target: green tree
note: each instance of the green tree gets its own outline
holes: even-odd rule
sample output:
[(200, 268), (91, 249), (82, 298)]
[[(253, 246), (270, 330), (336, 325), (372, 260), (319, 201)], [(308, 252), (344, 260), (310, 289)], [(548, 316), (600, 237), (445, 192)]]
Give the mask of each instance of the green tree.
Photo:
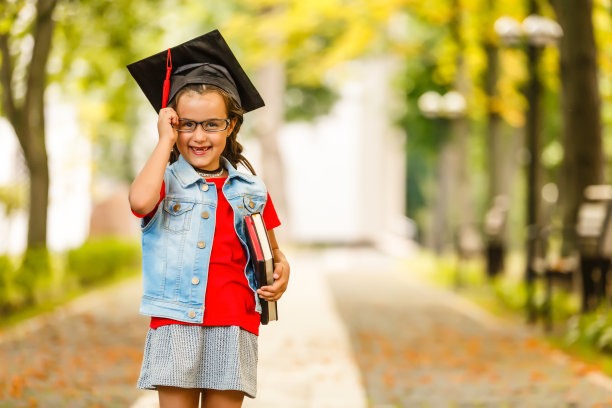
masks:
[[(46, 69), (51, 47), (51, 42), (54, 26), (53, 14), (58, 0), (38, 0), (34, 4), (23, 1), (9, 2), (5, 0), (0, 3), (0, 50), (2, 61), (0, 69), (0, 82), (2, 86), (2, 115), (6, 117), (13, 128), (23, 152), (26, 164), (30, 174), (29, 201), (29, 213), (27, 246), (30, 251), (36, 251), (36, 263), (44, 270), (48, 269), (46, 249), (47, 237), (47, 213), (49, 182), (49, 175), (45, 136), (44, 96), (47, 83)], [(28, 264), (30, 257), (26, 256), (24, 264)]]
[[(46, 66), (51, 46), (51, 39), (54, 25), (52, 15), (57, 3), (57, 0), (38, 0), (32, 21), (18, 21), (18, 18), (28, 20), (26, 1), (10, 3), (4, 0), (1, 4), (0, 50), (2, 54), (2, 62), (0, 79), (2, 86), (2, 112), (14, 129), (24, 154), (27, 166), (30, 172), (30, 218), (28, 232), (28, 247), (46, 247), (46, 227), (49, 177), (45, 144), (44, 113), (44, 93), (46, 85)], [(15, 68), (16, 62), (28, 47), (26, 42), (31, 42), (31, 56), (27, 65), (18, 67), (21, 72), (17, 72)], [(22, 90), (24, 87), (26, 91), (16, 92), (16, 88)]]
[[(146, 102), (126, 68), (128, 64), (159, 51), (170, 44), (163, 44), (162, 38), (168, 34), (166, 27), (173, 25), (170, 4), (161, 0), (148, 1), (140, 0), (128, 0), (119, 2), (102, 0), (88, 0), (82, 1), (64, 0), (57, 11), (56, 47), (53, 55), (61, 62), (52, 77), (60, 83), (65, 94), (72, 98), (79, 111), (80, 126), (85, 136), (91, 139), (94, 149), (94, 173), (125, 182), (131, 182), (134, 177), (133, 151), (135, 138), (140, 122), (139, 110)], [(181, 10), (181, 3), (175, 3), (171, 8)], [(170, 16), (162, 19), (167, 12)]]
[(564, 157), (562, 172), (563, 187), (561, 191), (563, 195), (564, 244), (567, 250), (573, 249), (575, 245), (574, 227), (576, 223), (578, 207), (582, 200), (585, 187), (592, 184), (601, 184), (604, 180), (604, 159), (602, 143), (602, 133), (600, 91), (598, 81), (598, 63), (593, 21), (593, 0), (571, 0), (567, 1), (551, 0), (560, 23), (564, 31), (564, 35), (561, 41), (561, 73), (563, 112), (563, 135)]

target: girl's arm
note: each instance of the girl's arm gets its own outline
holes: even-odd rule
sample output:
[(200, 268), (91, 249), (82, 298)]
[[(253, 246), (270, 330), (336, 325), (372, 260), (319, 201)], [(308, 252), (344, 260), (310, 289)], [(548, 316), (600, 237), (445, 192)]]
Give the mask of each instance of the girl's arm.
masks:
[(178, 136), (178, 132), (171, 126), (178, 123), (178, 116), (172, 108), (165, 108), (159, 111), (158, 126), (159, 140), (154, 150), (143, 168), (132, 183), (129, 193), (129, 200), (131, 208), (135, 213), (143, 215), (147, 214), (153, 210), (158, 203), (166, 166), (168, 162), (170, 154)]
[(275, 281), (273, 285), (267, 286), (263, 286), (257, 290), (258, 294), (264, 299), (268, 301), (275, 301), (281, 298), (281, 297), (287, 288), (290, 274), (290, 266), (285, 256), (279, 248), (273, 230), (268, 230), (268, 234), (273, 253), (275, 264), (274, 275)]

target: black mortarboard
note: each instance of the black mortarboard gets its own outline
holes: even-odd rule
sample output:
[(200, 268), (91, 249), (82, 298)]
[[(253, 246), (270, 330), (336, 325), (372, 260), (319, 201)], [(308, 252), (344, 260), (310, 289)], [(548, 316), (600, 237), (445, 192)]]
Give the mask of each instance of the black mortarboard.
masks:
[[(235, 98), (245, 112), (251, 111), (264, 106), (263, 100), (235, 57), (231, 50), (217, 29), (167, 50), (128, 65), (127, 68), (157, 112), (163, 107), (164, 91), (168, 94), (167, 102), (171, 100), (181, 88), (189, 84), (211, 84), (223, 89)], [(164, 82), (168, 79), (167, 73), (170, 73), (169, 80), (169, 85), (164, 86)]]

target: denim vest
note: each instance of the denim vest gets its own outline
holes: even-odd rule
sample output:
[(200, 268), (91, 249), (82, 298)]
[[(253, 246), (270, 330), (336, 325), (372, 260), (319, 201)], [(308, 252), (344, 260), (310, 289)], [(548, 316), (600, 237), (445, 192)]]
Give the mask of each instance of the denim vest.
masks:
[[(142, 246), (143, 292), (140, 313), (145, 315), (169, 318), (183, 322), (202, 323), (210, 257), (213, 243), (218, 198), (214, 182), (207, 183), (181, 155), (176, 162), (166, 168), (164, 177), (166, 196), (149, 222), (142, 225)], [(221, 190), (233, 210), (235, 231), (247, 255), (247, 263), (244, 272), (255, 299), (257, 312), (261, 313), (260, 301), (256, 291), (256, 283), (246, 244), (244, 218), (248, 213), (263, 212), (267, 197), (266, 187), (260, 179), (255, 176), (239, 172), (222, 156), (221, 163), (228, 171), (229, 175)]]

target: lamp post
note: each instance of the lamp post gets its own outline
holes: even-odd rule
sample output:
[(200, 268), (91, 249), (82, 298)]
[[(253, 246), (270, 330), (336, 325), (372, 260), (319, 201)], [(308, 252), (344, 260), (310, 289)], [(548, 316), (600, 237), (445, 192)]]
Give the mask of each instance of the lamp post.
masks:
[[(443, 251), (448, 229), (448, 203), (457, 201), (450, 200), (448, 195), (453, 185), (453, 179), (460, 171), (455, 171), (453, 147), (451, 143), (445, 142), (442, 147), (439, 159), (437, 191), (434, 207), (434, 214), (432, 224), (433, 248), (439, 253)], [(451, 91), (443, 95), (433, 91), (428, 91), (420, 96), (418, 100), (418, 106), (423, 116), (439, 122), (441, 128), (446, 129), (449, 121), (455, 120), (464, 116), (467, 107), (465, 99), (459, 92)], [(459, 191), (459, 195), (467, 193)], [(464, 155), (459, 152), (459, 158)], [(462, 166), (458, 164), (456, 168)]]
[[(532, 322), (535, 318), (535, 310), (533, 304), (533, 285), (536, 274), (534, 267), (534, 260), (536, 256), (537, 242), (542, 225), (539, 214), (540, 206), (540, 199), (539, 195), (541, 182), (540, 156), (541, 152), (541, 126), (542, 120), (540, 99), (541, 101), (542, 86), (538, 71), (540, 61), (543, 48), (557, 43), (555, 42), (564, 34), (559, 24), (553, 20), (531, 13), (522, 23), (509, 16), (500, 17), (494, 24), (494, 29), (504, 45), (515, 46), (525, 41), (527, 45), (526, 51), (528, 59), (528, 82), (525, 92), (528, 103), (526, 118), (525, 136), (528, 155), (527, 182), (527, 218), (526, 222), (528, 235), (527, 243), (526, 272), (525, 276), (527, 285), (528, 299), (528, 319)], [(536, 5), (532, 4), (532, 12), (536, 12)]]
[(418, 100), (418, 107), (423, 115), (428, 118), (436, 118), (455, 119), (464, 115), (467, 107), (465, 99), (459, 92), (453, 91), (447, 92), (446, 94), (442, 95), (434, 91), (428, 91), (420, 96)]

